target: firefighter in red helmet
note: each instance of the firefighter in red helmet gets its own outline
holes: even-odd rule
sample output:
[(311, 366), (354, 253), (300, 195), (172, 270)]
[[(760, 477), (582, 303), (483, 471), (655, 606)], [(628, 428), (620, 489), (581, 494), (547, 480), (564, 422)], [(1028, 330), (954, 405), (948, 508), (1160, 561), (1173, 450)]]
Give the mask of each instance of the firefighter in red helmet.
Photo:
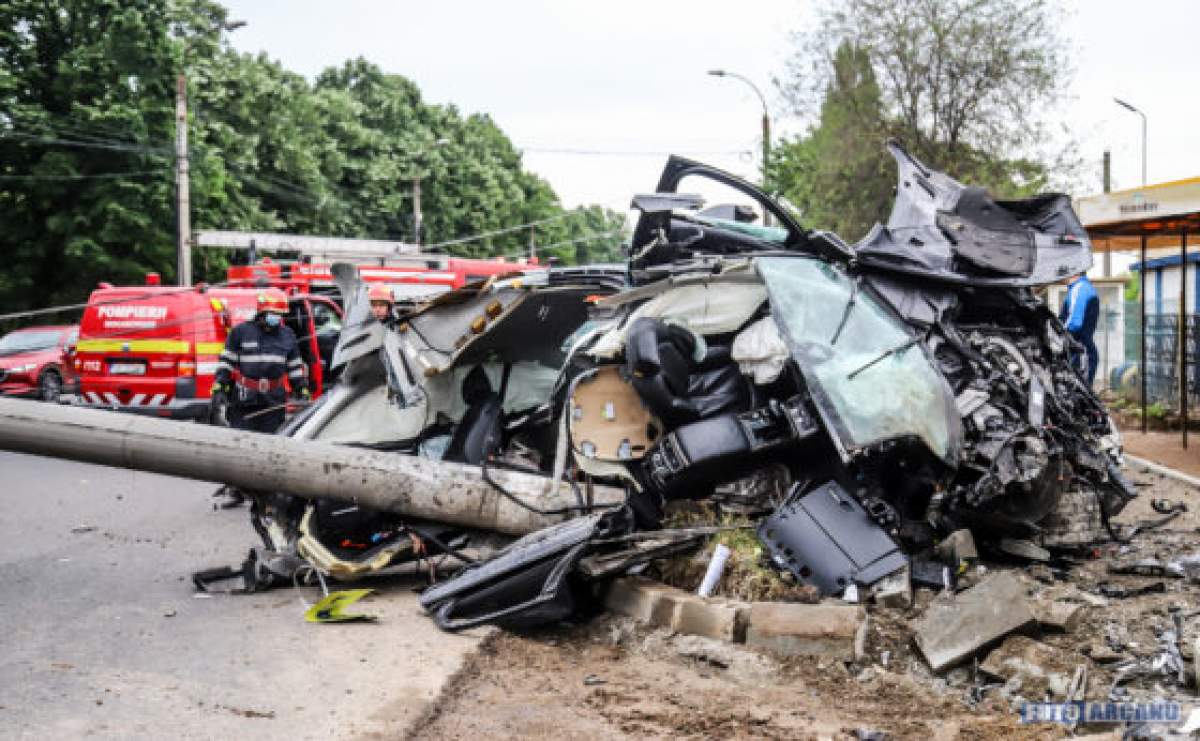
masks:
[[(229, 425), (235, 428), (267, 433), (275, 433), (285, 420), (287, 388), (296, 399), (309, 399), (305, 368), (294, 332), (283, 322), (290, 309), (286, 295), (280, 289), (263, 289), (257, 294), (255, 318), (235, 327), (229, 334), (221, 356), (212, 390), (211, 404), (215, 410), (226, 409)], [(218, 492), (233, 499), (224, 506), (235, 506), (245, 499), (240, 493), (226, 486)]]
[(390, 288), (384, 285), (372, 285), (368, 291), (368, 298), (373, 317), (382, 323), (389, 324), (393, 319), (394, 297)]

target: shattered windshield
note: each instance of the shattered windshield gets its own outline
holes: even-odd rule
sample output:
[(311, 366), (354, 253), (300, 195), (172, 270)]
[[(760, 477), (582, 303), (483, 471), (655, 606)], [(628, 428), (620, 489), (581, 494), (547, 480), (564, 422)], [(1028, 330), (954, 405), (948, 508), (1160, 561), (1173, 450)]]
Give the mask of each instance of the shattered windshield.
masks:
[(948, 461), (953, 456), (960, 433), (954, 402), (948, 388), (912, 335), (867, 290), (863, 290), (837, 266), (815, 259), (785, 257), (760, 259), (757, 267), (767, 286), (775, 316), (818, 403), (847, 451), (896, 437), (914, 436), (922, 440), (935, 455)]

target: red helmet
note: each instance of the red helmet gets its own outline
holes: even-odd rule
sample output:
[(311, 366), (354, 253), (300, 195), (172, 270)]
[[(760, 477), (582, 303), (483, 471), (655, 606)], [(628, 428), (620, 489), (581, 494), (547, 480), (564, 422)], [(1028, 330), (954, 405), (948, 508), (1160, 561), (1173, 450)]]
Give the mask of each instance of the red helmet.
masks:
[(394, 297), (390, 288), (384, 285), (374, 285), (369, 288), (368, 295), (369, 302), (387, 302), (389, 305), (394, 303)]
[(257, 312), (272, 312), (286, 315), (289, 309), (287, 297), (282, 290), (272, 288), (261, 290), (257, 295)]

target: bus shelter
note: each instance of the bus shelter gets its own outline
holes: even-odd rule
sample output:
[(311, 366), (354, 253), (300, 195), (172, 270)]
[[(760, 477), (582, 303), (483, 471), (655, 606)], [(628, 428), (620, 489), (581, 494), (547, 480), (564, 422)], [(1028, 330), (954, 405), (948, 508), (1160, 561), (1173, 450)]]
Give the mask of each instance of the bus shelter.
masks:
[(1111, 273), (1115, 255), (1134, 256), (1128, 270), (1138, 273), (1137, 306), (1126, 313), (1128, 331), (1126, 346), (1137, 369), (1142, 431), (1148, 431), (1148, 408), (1154, 403), (1179, 410), (1182, 444), (1187, 449), (1189, 420), (1200, 397), (1197, 354), (1200, 343), (1197, 299), (1200, 295), (1200, 256), (1188, 246), (1200, 240), (1200, 177), (1079, 198), (1075, 206), (1092, 242), (1094, 252), (1102, 258), (1105, 276)]

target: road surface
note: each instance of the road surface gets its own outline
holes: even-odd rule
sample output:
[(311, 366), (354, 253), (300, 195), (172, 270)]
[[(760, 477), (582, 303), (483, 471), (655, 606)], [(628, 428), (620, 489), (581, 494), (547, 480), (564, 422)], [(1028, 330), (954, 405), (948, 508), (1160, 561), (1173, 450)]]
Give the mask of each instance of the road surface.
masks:
[(302, 599), (316, 600), (315, 589), (284, 589), (256, 595), (197, 597), (188, 577), (193, 570), (240, 562), (256, 540), (245, 510), (213, 511), (209, 495), (216, 486), (142, 473), (0, 452), (0, 738), (398, 738), (422, 715), (480, 640), (482, 633), (454, 636), (441, 633), (419, 612), (411, 579), (390, 579), (359, 605), (380, 618), (377, 624), (316, 625), (304, 622)]

